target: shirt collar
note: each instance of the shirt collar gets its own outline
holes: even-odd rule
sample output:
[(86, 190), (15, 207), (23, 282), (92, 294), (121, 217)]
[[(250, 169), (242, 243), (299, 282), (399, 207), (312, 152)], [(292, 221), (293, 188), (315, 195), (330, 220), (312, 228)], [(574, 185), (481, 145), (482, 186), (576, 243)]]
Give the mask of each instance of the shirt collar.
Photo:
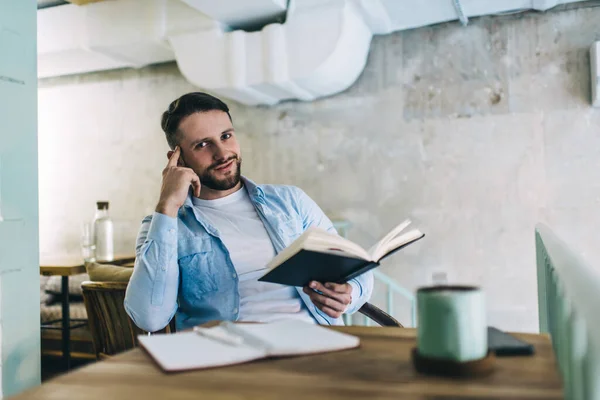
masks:
[(251, 199), (255, 202), (265, 203), (264, 202), (264, 192), (262, 188), (251, 180), (245, 177), (242, 177), (242, 180), (247, 191)]

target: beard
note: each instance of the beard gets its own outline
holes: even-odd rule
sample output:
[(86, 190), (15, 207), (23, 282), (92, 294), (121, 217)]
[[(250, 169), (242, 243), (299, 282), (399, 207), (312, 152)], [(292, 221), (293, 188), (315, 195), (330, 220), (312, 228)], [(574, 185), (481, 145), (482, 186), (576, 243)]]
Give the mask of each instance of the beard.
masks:
[[(224, 191), (234, 188), (240, 181), (241, 177), (241, 159), (236, 155), (235, 155), (222, 162), (212, 165), (208, 168), (202, 174), (198, 174), (201, 184), (202, 185), (213, 190)], [(228, 176), (220, 179), (215, 176), (214, 169), (231, 161), (234, 160), (234, 168)]]

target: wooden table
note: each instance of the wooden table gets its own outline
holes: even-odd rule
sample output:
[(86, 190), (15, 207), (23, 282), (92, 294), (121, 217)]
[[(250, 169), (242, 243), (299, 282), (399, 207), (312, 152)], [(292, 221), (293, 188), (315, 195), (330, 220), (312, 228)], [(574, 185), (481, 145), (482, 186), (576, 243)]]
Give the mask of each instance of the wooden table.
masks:
[(163, 373), (142, 349), (136, 349), (54, 379), (15, 398), (21, 400), (78, 399), (82, 398), (94, 400), (167, 399), (366, 399), (479, 399), (488, 398), (501, 399), (516, 398), (539, 399), (562, 399), (562, 388), (548, 336), (520, 334), (516, 335), (536, 346), (536, 356), (503, 358), (497, 359), (495, 372), (488, 377), (466, 380), (431, 377), (418, 374), (414, 369), (410, 360), (410, 352), (416, 342), (416, 332), (412, 329), (351, 326), (336, 329), (361, 337), (361, 348), (341, 352), (291, 358), (264, 360), (224, 368), (169, 374)]
[[(73, 275), (81, 274), (86, 272), (84, 259), (80, 257), (68, 256), (61, 256), (59, 257), (42, 257), (40, 264), (40, 274), (46, 276), (61, 276), (61, 300), (62, 310), (61, 327), (62, 335), (61, 339), (62, 343), (62, 352), (65, 368), (70, 370), (70, 330), (82, 326), (82, 323), (71, 325), (69, 295), (69, 277)], [(121, 265), (129, 263), (136, 259), (133, 255), (115, 257), (115, 260), (110, 262), (112, 264)], [(43, 329), (57, 329), (52, 325), (60, 320), (58, 320), (41, 325)]]

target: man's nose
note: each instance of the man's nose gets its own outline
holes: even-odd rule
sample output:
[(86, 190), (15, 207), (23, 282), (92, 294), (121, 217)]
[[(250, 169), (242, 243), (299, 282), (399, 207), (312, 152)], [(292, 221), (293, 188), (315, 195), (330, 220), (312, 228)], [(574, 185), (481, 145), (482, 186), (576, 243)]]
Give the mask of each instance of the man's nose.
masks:
[(221, 143), (217, 143), (213, 148), (213, 157), (215, 161), (217, 161), (222, 160), (226, 158), (227, 152), (223, 144)]

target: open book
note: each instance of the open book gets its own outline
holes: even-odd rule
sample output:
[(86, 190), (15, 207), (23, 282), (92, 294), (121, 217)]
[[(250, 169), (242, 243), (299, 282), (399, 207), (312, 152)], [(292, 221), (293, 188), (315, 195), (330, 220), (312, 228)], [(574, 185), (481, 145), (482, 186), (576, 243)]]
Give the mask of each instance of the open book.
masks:
[(358, 347), (361, 342), (358, 337), (338, 332), (310, 323), (290, 319), (266, 324), (235, 324), (227, 321), (211, 328), (198, 327), (192, 331), (186, 332), (138, 337), (139, 343), (164, 371), (180, 371), (232, 365), (269, 357), (288, 356), (336, 351)]
[(410, 224), (410, 220), (406, 220), (393, 229), (367, 251), (355, 243), (338, 235), (314, 227), (310, 228), (272, 259), (266, 267), (270, 270), (258, 280), (294, 286), (305, 286), (311, 281), (343, 283), (369, 270), (378, 266), (381, 260), (398, 250), (422, 238), (424, 234), (417, 229), (405, 231)]

